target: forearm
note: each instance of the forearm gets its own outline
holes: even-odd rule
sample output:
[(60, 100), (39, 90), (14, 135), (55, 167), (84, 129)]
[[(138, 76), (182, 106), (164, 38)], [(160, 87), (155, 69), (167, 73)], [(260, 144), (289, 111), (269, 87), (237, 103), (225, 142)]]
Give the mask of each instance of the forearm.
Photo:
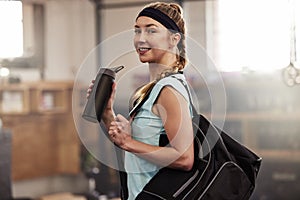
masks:
[(113, 110), (109, 110), (109, 111), (104, 112), (102, 116), (102, 120), (107, 130), (109, 130), (109, 128), (111, 124), (112, 121), (115, 121), (115, 114)]
[(150, 145), (133, 139), (131, 141), (127, 143), (125, 149), (130, 152), (144, 159), (148, 160), (148, 161), (161, 166), (167, 166), (171, 168), (185, 170), (190, 170), (190, 165), (186, 164), (190, 161), (187, 160), (191, 158), (192, 157), (188, 155), (193, 153), (193, 147), (192, 145), (183, 151), (179, 151), (176, 149), (172, 147), (163, 147)]

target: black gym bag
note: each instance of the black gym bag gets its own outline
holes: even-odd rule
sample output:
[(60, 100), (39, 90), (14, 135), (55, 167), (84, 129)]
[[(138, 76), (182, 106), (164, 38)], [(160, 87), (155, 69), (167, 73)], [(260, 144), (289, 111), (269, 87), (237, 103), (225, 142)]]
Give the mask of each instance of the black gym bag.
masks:
[[(201, 114), (198, 114), (193, 106), (193, 125), (195, 137), (194, 140), (194, 164), (192, 170), (188, 171), (177, 170), (166, 167), (162, 168), (146, 185), (136, 199), (137, 200), (194, 200), (198, 199), (205, 200), (248, 200), (253, 192), (255, 187), (255, 183), (261, 163), (262, 159), (253, 152), (235, 140), (226, 133), (217, 127)], [(169, 142), (165, 134), (160, 136), (160, 146), (166, 146)], [(121, 176), (122, 188), (123, 192), (128, 190), (125, 182), (126, 178), (124, 172)], [(177, 79), (188, 89), (184, 82), (176, 77), (172, 76)], [(122, 199), (128, 199), (125, 194)], [(191, 97), (189, 96), (191, 102)]]

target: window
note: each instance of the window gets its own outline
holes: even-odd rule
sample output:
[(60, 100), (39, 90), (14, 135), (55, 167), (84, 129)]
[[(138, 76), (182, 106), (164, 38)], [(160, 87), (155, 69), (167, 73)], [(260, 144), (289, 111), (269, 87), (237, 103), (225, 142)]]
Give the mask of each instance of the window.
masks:
[[(221, 71), (238, 71), (244, 68), (252, 70), (262, 70), (267, 71), (287, 67), (290, 61), (290, 47), (291, 11), (292, 6), (296, 11), (300, 9), (300, 1), (293, 1), (294, 5), (290, 6), (292, 1), (282, 0), (221, 0), (217, 2), (217, 42), (215, 48), (216, 50), (214, 59), (217, 66)], [(297, 44), (298, 62), (300, 57), (300, 14), (295, 11), (296, 31), (298, 42)]]
[(0, 45), (0, 58), (4, 58), (17, 57), (22, 56), (23, 52), (23, 34), (22, 11), (22, 2), (20, 1), (0, 1)]
[(300, 12), (296, 12), (300, 10), (300, 2), (295, 0), (294, 1), (294, 3), (295, 7), (294, 5), (295, 23), (296, 40), (296, 58), (295, 58), (296, 60), (297, 66), (300, 67)]

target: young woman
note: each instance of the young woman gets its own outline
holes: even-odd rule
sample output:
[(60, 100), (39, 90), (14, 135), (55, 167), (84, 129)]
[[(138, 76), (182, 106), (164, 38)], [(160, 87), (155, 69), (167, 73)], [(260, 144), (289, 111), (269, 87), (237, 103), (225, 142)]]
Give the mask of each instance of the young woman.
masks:
[[(135, 32), (134, 41), (134, 45), (139, 58), (142, 63), (148, 63), (149, 70), (150, 82), (139, 89), (133, 97), (133, 107), (142, 101), (149, 92), (149, 94), (137, 113), (132, 114), (129, 120), (119, 114), (115, 115), (113, 108), (114, 97), (116, 86), (113, 86), (113, 93), (105, 110), (102, 119), (106, 126), (111, 140), (113, 142), (125, 151), (125, 167), (127, 174), (127, 182), (129, 195), (128, 199), (133, 200), (141, 192), (143, 188), (161, 167), (168, 167), (187, 171), (192, 168), (194, 160), (192, 118), (192, 110), (189, 100), (188, 93), (182, 83), (171, 76), (174, 76), (186, 82), (185, 78), (182, 72), (186, 65), (185, 52), (185, 24), (181, 7), (177, 4), (173, 3), (169, 3), (157, 2), (146, 6), (138, 15), (134, 27)], [(160, 134), (166, 134), (170, 142), (169, 146), (161, 147), (159, 145)], [(88, 96), (93, 86), (93, 82), (88, 89)]]

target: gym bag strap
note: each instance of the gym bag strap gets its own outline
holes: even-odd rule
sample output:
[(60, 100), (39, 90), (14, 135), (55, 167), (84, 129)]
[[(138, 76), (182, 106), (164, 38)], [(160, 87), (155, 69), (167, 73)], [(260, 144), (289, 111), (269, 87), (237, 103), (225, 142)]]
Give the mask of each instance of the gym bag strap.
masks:
[[(248, 200), (253, 192), (255, 187), (256, 180), (260, 167), (262, 159), (249, 149), (229, 136), (226, 132), (217, 127), (202, 115), (198, 113), (192, 104), (193, 109), (193, 120), (194, 140), (194, 164), (192, 170), (188, 171), (177, 170), (166, 167), (162, 168), (146, 185), (136, 199), (137, 200), (199, 200)], [(166, 146), (169, 142), (165, 134), (160, 136), (160, 146)], [(182, 80), (174, 76), (170, 76), (182, 82), (188, 92), (191, 105), (192, 101), (188, 87)]]

